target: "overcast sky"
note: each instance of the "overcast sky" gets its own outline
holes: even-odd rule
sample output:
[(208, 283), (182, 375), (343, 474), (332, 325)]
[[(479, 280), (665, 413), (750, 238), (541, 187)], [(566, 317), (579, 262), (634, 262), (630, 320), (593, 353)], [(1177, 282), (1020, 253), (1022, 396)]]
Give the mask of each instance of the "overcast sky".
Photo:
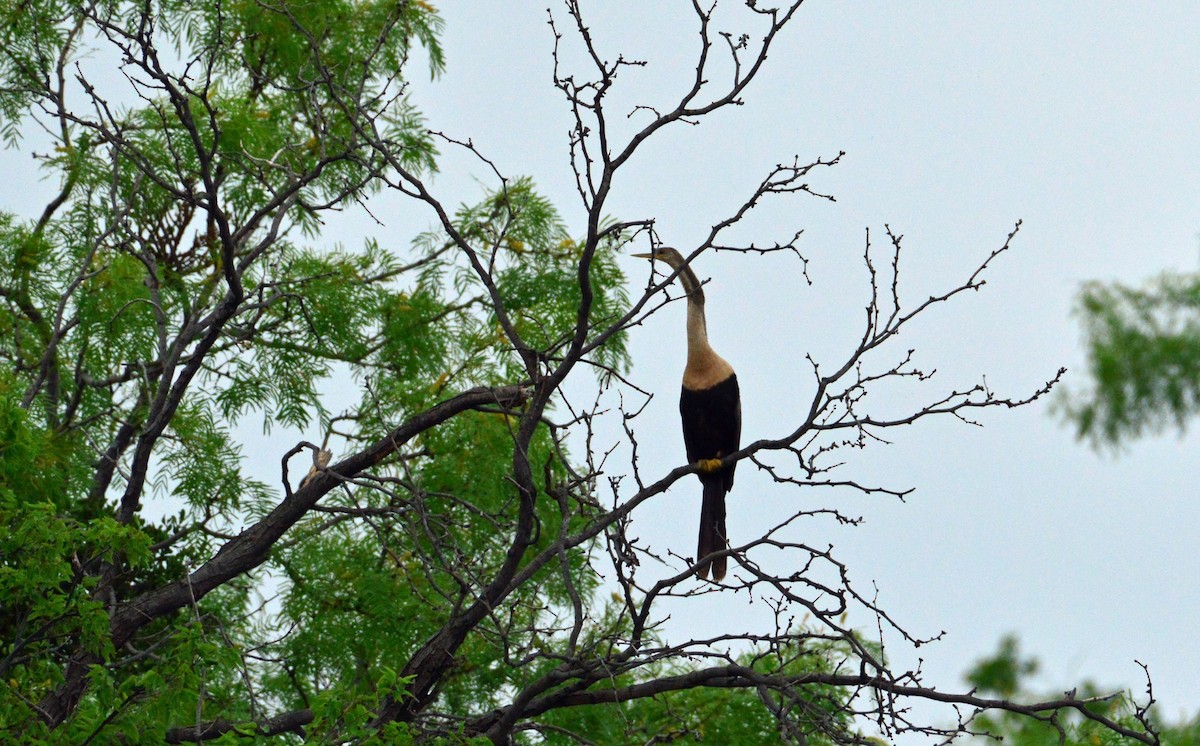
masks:
[[(740, 108), (726, 110), (695, 127), (678, 126), (647, 145), (616, 185), (608, 213), (624, 218), (654, 216), (664, 241), (684, 249), (695, 245), (777, 162), (847, 154), (840, 166), (812, 177), (814, 187), (838, 197), (834, 204), (812, 199), (770, 201), (740, 237), (771, 241), (802, 228), (812, 287), (800, 281), (795, 260), (722, 254), (702, 257), (695, 269), (713, 281), (708, 290), (711, 338), (740, 375), (745, 411), (744, 440), (782, 435), (814, 386), (802, 355), (831, 361), (853, 344), (846, 319), (856, 322), (867, 293), (860, 257), (866, 228), (880, 238), (885, 223), (906, 237), (902, 291), (917, 300), (960, 283), (1021, 219), (1024, 224), (1011, 252), (995, 263), (984, 290), (938, 310), (896, 343), (939, 373), (924, 390), (896, 392), (901, 405), (982, 380), (1003, 396), (1029, 393), (1065, 364), (1068, 386), (1080, 387), (1083, 357), (1072, 304), (1081, 283), (1088, 279), (1138, 281), (1165, 270), (1195, 270), (1200, 252), (1200, 3), (1070, 2), (806, 2)], [(1081, 446), (1040, 403), (1022, 410), (988, 412), (980, 429), (946, 419), (896, 431), (893, 445), (853, 454), (842, 475), (916, 491), (905, 501), (781, 490), (743, 465), (730, 500), (730, 539), (748, 540), (791, 505), (834, 504), (867, 520), (852, 530), (812, 519), (793, 535), (818, 546), (831, 542), (862, 589), (878, 584), (880, 604), (916, 635), (948, 634), (943, 642), (919, 650), (929, 682), (948, 689), (1008, 631), (1044, 666), (1035, 684), (1051, 692), (1085, 679), (1142, 689), (1138, 659), (1150, 666), (1164, 713), (1174, 716), (1200, 708), (1195, 620), (1200, 619), (1196, 437), (1147, 439), (1114, 458)], [(551, 36), (543, 5), (518, 3), (446, 5), (447, 75), (414, 91), (432, 127), (472, 139), (507, 175), (531, 174), (578, 231), (582, 221), (566, 158), (567, 108), (550, 83)], [(604, 53), (649, 60), (649, 67), (623, 72), (616, 98), (624, 104), (667, 104), (687, 86), (696, 44), (688, 3), (592, 3), (593, 31)], [(632, 339), (636, 381), (659, 394), (639, 422), (644, 470), (657, 475), (683, 461), (675, 400), (683, 359), (683, 308), (673, 305)], [(698, 487), (688, 479), (644, 512), (635, 533), (662, 549), (694, 543)], [(479, 166), (448, 154), (436, 186), (466, 202), (478, 196)], [(733, 595), (705, 601), (710, 623), (721, 625), (758, 613)], [(631, 259), (626, 267), (636, 287), (646, 269)]]
[[(804, 355), (832, 363), (852, 347), (867, 289), (861, 256), (866, 229), (879, 241), (885, 224), (906, 237), (901, 292), (915, 301), (960, 284), (1021, 219), (1025, 221), (1011, 251), (993, 265), (985, 290), (937, 310), (897, 341), (895, 351), (916, 347), (918, 364), (939, 372), (924, 388), (895, 390), (896, 410), (983, 380), (1000, 395), (1027, 395), (1065, 365), (1067, 386), (1081, 386), (1082, 352), (1072, 303), (1081, 283), (1090, 279), (1138, 282), (1163, 270), (1195, 270), (1200, 256), (1200, 4), (1192, 2), (806, 2), (740, 107), (725, 110), (695, 127), (676, 126), (650, 141), (616, 183), (607, 213), (622, 218), (654, 217), (663, 240), (686, 251), (735, 207), (776, 162), (847, 154), (838, 167), (812, 175), (813, 188), (837, 196), (836, 204), (810, 198), (767, 201), (738, 237), (770, 242), (802, 229), (812, 286), (801, 280), (795, 258), (706, 255), (694, 265), (707, 287), (712, 344), (737, 368), (743, 392), (744, 441), (785, 434), (814, 386)], [(857, 529), (809, 519), (792, 536), (815, 546), (832, 544), (861, 590), (877, 584), (880, 605), (914, 635), (947, 637), (921, 651), (928, 682), (946, 690), (960, 685), (959, 675), (1012, 631), (1044, 665), (1035, 685), (1050, 691), (1087, 679), (1141, 690), (1139, 660), (1149, 665), (1166, 715), (1200, 710), (1200, 647), (1195, 644), (1195, 621), (1200, 618), (1196, 437), (1146, 439), (1114, 458), (1079, 445), (1040, 402), (1022, 410), (985, 412), (981, 429), (946, 419), (894, 431), (894, 444), (849, 455), (841, 476), (914, 491), (907, 500), (778, 488), (743, 464), (730, 500), (730, 538), (736, 543), (758, 535), (789, 508), (837, 507), (866, 519)], [(578, 234), (584, 226), (566, 157), (567, 107), (550, 83), (552, 38), (543, 6), (535, 3), (445, 3), (448, 73), (435, 83), (417, 81), (412, 94), (433, 128), (472, 141), (508, 175), (531, 175)], [(592, 3), (593, 32), (604, 53), (648, 60), (648, 67), (623, 71), (614, 99), (624, 106), (671, 103), (689, 84), (697, 40), (689, 3)], [(682, 306), (677, 303), (633, 334), (634, 380), (658, 395), (638, 422), (644, 474), (655, 478), (684, 461), (675, 398), (684, 360)], [(636, 515), (634, 532), (655, 547), (691, 553), (700, 487), (687, 479)], [(331, 241), (372, 234), (399, 247), (433, 222), (426, 211), (385, 199), (384, 228), (351, 213)], [(476, 161), (448, 151), (434, 186), (449, 204), (477, 201), (489, 175)], [(678, 615), (681, 632), (756, 620), (743, 597), (725, 593)], [(279, 454), (294, 445), (296, 435), (277, 431), (251, 445), (265, 480), (277, 479)], [(645, 263), (628, 260), (632, 290), (645, 280)], [(4, 199), (13, 208), (38, 195), (28, 186)], [(5, 153), (5, 164), (28, 173), (26, 155)], [(890, 651), (902, 664), (914, 659), (895, 641)]]

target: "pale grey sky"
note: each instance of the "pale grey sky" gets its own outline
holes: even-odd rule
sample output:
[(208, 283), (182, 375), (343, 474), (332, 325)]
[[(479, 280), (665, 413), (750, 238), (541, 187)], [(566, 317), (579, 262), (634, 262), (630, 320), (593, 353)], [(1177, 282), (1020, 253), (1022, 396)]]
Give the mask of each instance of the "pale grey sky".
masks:
[[(1023, 219), (1013, 250), (995, 263), (985, 289), (931, 314), (896, 345), (917, 348), (919, 363), (939, 370), (926, 395), (981, 380), (1002, 394), (1024, 395), (1066, 364), (1068, 385), (1080, 385), (1081, 337), (1069, 310), (1080, 283), (1089, 279), (1137, 281), (1163, 270), (1195, 270), (1200, 252), (1200, 4), (1105, 2), (806, 2), (740, 108), (726, 110), (695, 127), (678, 126), (647, 145), (617, 184), (608, 212), (622, 218), (654, 216), (665, 242), (691, 247), (777, 162), (847, 153), (840, 167), (812, 175), (812, 184), (839, 201), (781, 200), (766, 204), (741, 237), (774, 240), (802, 227), (813, 286), (797, 281), (794, 260), (722, 254), (699, 259), (697, 273), (714, 279), (708, 290), (712, 343), (738, 369), (744, 400), (746, 441), (789, 431), (786, 415), (813, 389), (802, 353), (830, 360), (851, 345), (846, 318), (857, 323), (867, 288), (860, 258), (866, 227), (879, 240), (885, 223), (906, 236), (904, 290), (913, 300), (956, 284)], [(1085, 679), (1142, 689), (1137, 659), (1150, 666), (1164, 711), (1173, 716), (1200, 710), (1194, 623), (1200, 616), (1196, 438), (1161, 437), (1135, 444), (1118, 458), (1096, 454), (1074, 440), (1041, 403), (1022, 410), (988, 412), (977, 429), (948, 419), (894, 431), (894, 445), (852, 454), (842, 475), (917, 490), (906, 501), (784, 490), (742, 466), (730, 502), (730, 538), (745, 540), (797, 501), (810, 507), (832, 502), (867, 519), (859, 529), (808, 520), (795, 536), (813, 544), (832, 543), (862, 589), (878, 583), (880, 604), (915, 634), (948, 633), (944, 641), (920, 650), (929, 683), (952, 689), (967, 666), (1012, 631), (1044, 665), (1036, 684), (1051, 691)], [(531, 174), (577, 229), (580, 215), (566, 160), (567, 109), (550, 82), (551, 37), (543, 4), (445, 4), (448, 73), (414, 92), (432, 127), (473, 140), (507, 175)], [(688, 3), (585, 3), (602, 50), (650, 60), (648, 68), (623, 71), (612, 107), (668, 102), (686, 87), (696, 45)], [(659, 475), (683, 460), (675, 406), (683, 355), (682, 306), (672, 306), (632, 339), (636, 381), (660, 394), (639, 421), (643, 470)], [(636, 534), (664, 549), (693, 543), (697, 486), (688, 480), (641, 513)], [(469, 179), (486, 175), (468, 160), (448, 154), (436, 186), (469, 202), (479, 193)], [(706, 599), (707, 624), (739, 622), (761, 612), (733, 596)], [(627, 268), (636, 287), (646, 270), (631, 260)], [(916, 659), (893, 643), (898, 660)]]

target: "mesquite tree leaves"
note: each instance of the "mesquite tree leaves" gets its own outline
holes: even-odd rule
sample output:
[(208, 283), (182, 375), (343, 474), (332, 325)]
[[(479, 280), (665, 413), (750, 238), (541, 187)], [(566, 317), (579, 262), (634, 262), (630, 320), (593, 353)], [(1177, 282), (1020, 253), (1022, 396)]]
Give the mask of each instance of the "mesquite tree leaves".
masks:
[(1099, 445), (1114, 445), (1171, 428), (1184, 432), (1191, 418), (1200, 410), (1200, 283), (1195, 276), (1165, 274), (1139, 288), (1117, 284), (1090, 283), (1081, 292), (1077, 308), (1084, 325), (1087, 354), (1088, 388), (1060, 399), (1060, 411), (1076, 428), (1079, 436)]

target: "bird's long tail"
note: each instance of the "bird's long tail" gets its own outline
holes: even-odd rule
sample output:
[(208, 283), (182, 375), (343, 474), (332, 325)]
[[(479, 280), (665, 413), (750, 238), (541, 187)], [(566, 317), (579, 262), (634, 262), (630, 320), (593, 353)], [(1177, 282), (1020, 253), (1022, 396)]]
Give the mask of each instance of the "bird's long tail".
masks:
[[(723, 480), (704, 481), (697, 554), (698, 562), (710, 553), (727, 549), (725, 497), (726, 492)], [(705, 580), (709, 574), (710, 566), (712, 576), (715, 581), (720, 581), (725, 577), (727, 568), (727, 556), (721, 556), (706, 562), (701, 562), (697, 569), (697, 576)]]

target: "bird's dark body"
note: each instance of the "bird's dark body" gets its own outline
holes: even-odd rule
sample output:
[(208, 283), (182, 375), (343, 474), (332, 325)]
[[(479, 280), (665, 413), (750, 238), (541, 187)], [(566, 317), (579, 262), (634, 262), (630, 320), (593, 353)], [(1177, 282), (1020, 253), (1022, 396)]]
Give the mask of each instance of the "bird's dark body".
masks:
[[(721, 458), (739, 450), (741, 425), (740, 394), (736, 373), (712, 387), (701, 390), (682, 388), (680, 402), (683, 435), (688, 461), (694, 463), (702, 459)], [(702, 482), (711, 477), (715, 481), (722, 481), (726, 491), (733, 487), (735, 464), (714, 474), (699, 473)]]
[[(736, 374), (707, 389), (695, 390), (684, 387), (681, 392), (680, 407), (683, 434), (688, 461), (692, 463), (709, 459), (719, 459), (739, 450), (741, 423), (740, 394)], [(697, 560), (712, 552), (725, 549), (727, 545), (725, 495), (733, 486), (736, 463), (715, 472), (701, 471), (697, 473), (703, 485), (703, 494)], [(712, 576), (718, 580), (724, 577), (727, 559), (723, 557), (712, 561)], [(702, 577), (707, 576), (707, 566), (700, 569)]]

